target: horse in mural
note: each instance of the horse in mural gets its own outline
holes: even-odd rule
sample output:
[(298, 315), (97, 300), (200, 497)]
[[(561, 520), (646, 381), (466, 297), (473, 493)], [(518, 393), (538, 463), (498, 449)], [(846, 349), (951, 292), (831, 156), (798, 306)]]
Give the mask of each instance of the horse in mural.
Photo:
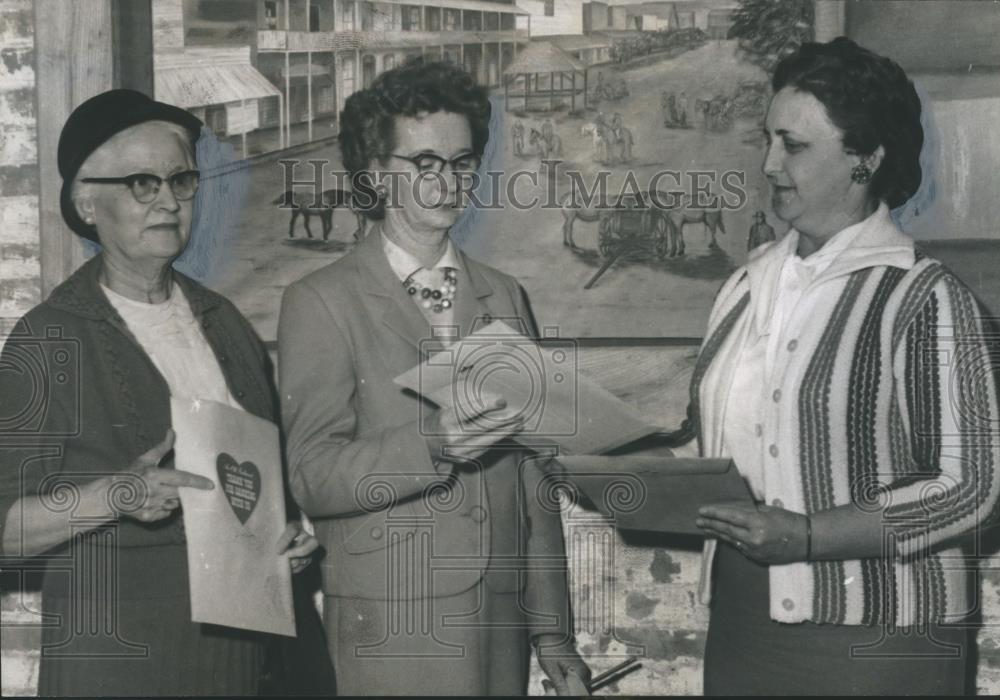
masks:
[[(671, 194), (660, 192), (650, 197), (650, 205), (664, 212), (667, 229), (667, 237), (671, 251), (670, 257), (681, 256), (685, 251), (683, 231), (685, 225), (700, 223), (704, 225), (707, 244), (711, 250), (719, 247), (716, 241), (717, 230), (725, 235), (726, 231), (721, 208), (695, 208), (690, 201), (671, 205)], [(559, 199), (560, 211), (563, 217), (562, 233), (564, 245), (576, 251), (581, 250), (574, 242), (574, 225), (577, 220), (589, 223), (597, 222), (614, 210), (606, 202), (594, 201), (585, 206), (578, 193), (568, 192)]]
[(537, 129), (531, 128), (529, 139), (529, 144), (536, 147), (542, 160), (546, 160), (552, 157), (560, 157), (562, 153), (562, 144), (561, 139), (557, 134), (553, 133), (547, 138)]
[(592, 140), (593, 160), (605, 165), (617, 163), (625, 163), (632, 160), (632, 151), (634, 140), (631, 130), (620, 124), (616, 128), (597, 122), (581, 125), (581, 136), (590, 136)]
[(575, 251), (581, 250), (575, 243), (573, 238), (574, 222), (578, 220), (589, 223), (598, 222), (607, 212), (607, 208), (596, 203), (586, 207), (574, 192), (567, 192), (559, 199), (560, 211), (563, 217), (562, 231), (563, 235), (563, 244)]
[(318, 201), (314, 201), (313, 192), (307, 191), (287, 190), (270, 203), (290, 210), (291, 216), (288, 233), (290, 239), (294, 238), (294, 229), (296, 220), (301, 214), (308, 239), (312, 239), (313, 235), (309, 223), (311, 216), (317, 216), (321, 219), (323, 240), (327, 241), (333, 226), (333, 213), (336, 208), (345, 208), (354, 212), (357, 219), (358, 228), (353, 233), (354, 240), (358, 242), (365, 230), (365, 221), (362, 213), (354, 209), (352, 192), (340, 189), (331, 189), (322, 192)]
[(688, 224), (703, 224), (705, 228), (705, 237), (708, 249), (719, 249), (716, 239), (716, 231), (726, 234), (726, 230), (721, 208), (715, 208), (709, 209), (689, 206), (682, 208), (672, 208), (667, 211), (667, 222), (672, 234), (680, 241), (680, 249), (684, 250), (683, 227)]

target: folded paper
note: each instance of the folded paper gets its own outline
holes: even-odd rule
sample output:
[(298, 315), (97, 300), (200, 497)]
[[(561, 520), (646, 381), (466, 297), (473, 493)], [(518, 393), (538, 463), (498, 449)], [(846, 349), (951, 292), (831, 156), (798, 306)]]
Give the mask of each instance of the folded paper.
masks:
[[(533, 341), (501, 321), (494, 322), (452, 344), (436, 348), (424, 362), (395, 378), (397, 384), (419, 394), (441, 407), (454, 407), (460, 416), (468, 416), (475, 430), (485, 431), (501, 422), (516, 417), (523, 421), (523, 427), (513, 438), (528, 447), (557, 446), (562, 454), (599, 454), (658, 431), (635, 408), (619, 399), (577, 370), (575, 341), (555, 338)], [(490, 403), (491, 397), (503, 397), (507, 408), (477, 417)]]
[(180, 488), (187, 544), (193, 621), (290, 636), (296, 636), (290, 570), (287, 557), (276, 553), (277, 542), (286, 526), (286, 519), (278, 429), (273, 423), (217, 402), (171, 399), (172, 424), (176, 434), (175, 467), (213, 480), (215, 490)]

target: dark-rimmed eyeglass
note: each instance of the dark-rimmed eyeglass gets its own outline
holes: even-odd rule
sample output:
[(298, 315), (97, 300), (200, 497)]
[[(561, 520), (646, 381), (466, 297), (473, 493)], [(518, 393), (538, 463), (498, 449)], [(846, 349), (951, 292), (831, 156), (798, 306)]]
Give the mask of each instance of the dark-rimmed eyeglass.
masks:
[[(149, 203), (156, 199), (165, 179), (150, 173), (135, 173), (121, 177), (93, 177), (81, 178), (81, 182), (99, 184), (124, 184), (129, 188), (136, 201), (140, 203)], [(175, 198), (180, 201), (190, 200), (194, 197), (198, 189), (200, 180), (200, 173), (196, 170), (187, 170), (170, 175), (166, 180)]]
[(473, 153), (463, 153), (451, 159), (447, 159), (432, 153), (422, 153), (412, 157), (395, 154), (390, 154), (390, 156), (410, 162), (421, 172), (432, 172), (442, 173), (447, 164), (453, 173), (473, 173), (477, 171), (481, 162), (480, 157)]

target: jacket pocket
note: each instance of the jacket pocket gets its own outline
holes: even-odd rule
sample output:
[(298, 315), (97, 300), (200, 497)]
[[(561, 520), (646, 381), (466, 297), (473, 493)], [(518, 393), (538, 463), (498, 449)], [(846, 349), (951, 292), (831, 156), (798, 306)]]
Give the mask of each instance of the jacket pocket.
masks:
[(417, 511), (411, 503), (403, 502), (383, 511), (379, 511), (341, 521), (342, 548), (349, 554), (363, 554), (383, 549), (399, 537), (414, 533), (418, 526), (416, 519)]

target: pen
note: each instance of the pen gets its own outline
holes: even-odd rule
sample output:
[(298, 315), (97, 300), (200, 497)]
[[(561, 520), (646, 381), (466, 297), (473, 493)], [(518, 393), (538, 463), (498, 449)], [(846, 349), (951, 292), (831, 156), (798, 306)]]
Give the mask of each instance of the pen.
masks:
[(631, 656), (621, 663), (591, 679), (587, 686), (588, 692), (592, 692), (605, 686), (622, 676), (626, 675), (640, 668), (641, 664), (637, 656)]

